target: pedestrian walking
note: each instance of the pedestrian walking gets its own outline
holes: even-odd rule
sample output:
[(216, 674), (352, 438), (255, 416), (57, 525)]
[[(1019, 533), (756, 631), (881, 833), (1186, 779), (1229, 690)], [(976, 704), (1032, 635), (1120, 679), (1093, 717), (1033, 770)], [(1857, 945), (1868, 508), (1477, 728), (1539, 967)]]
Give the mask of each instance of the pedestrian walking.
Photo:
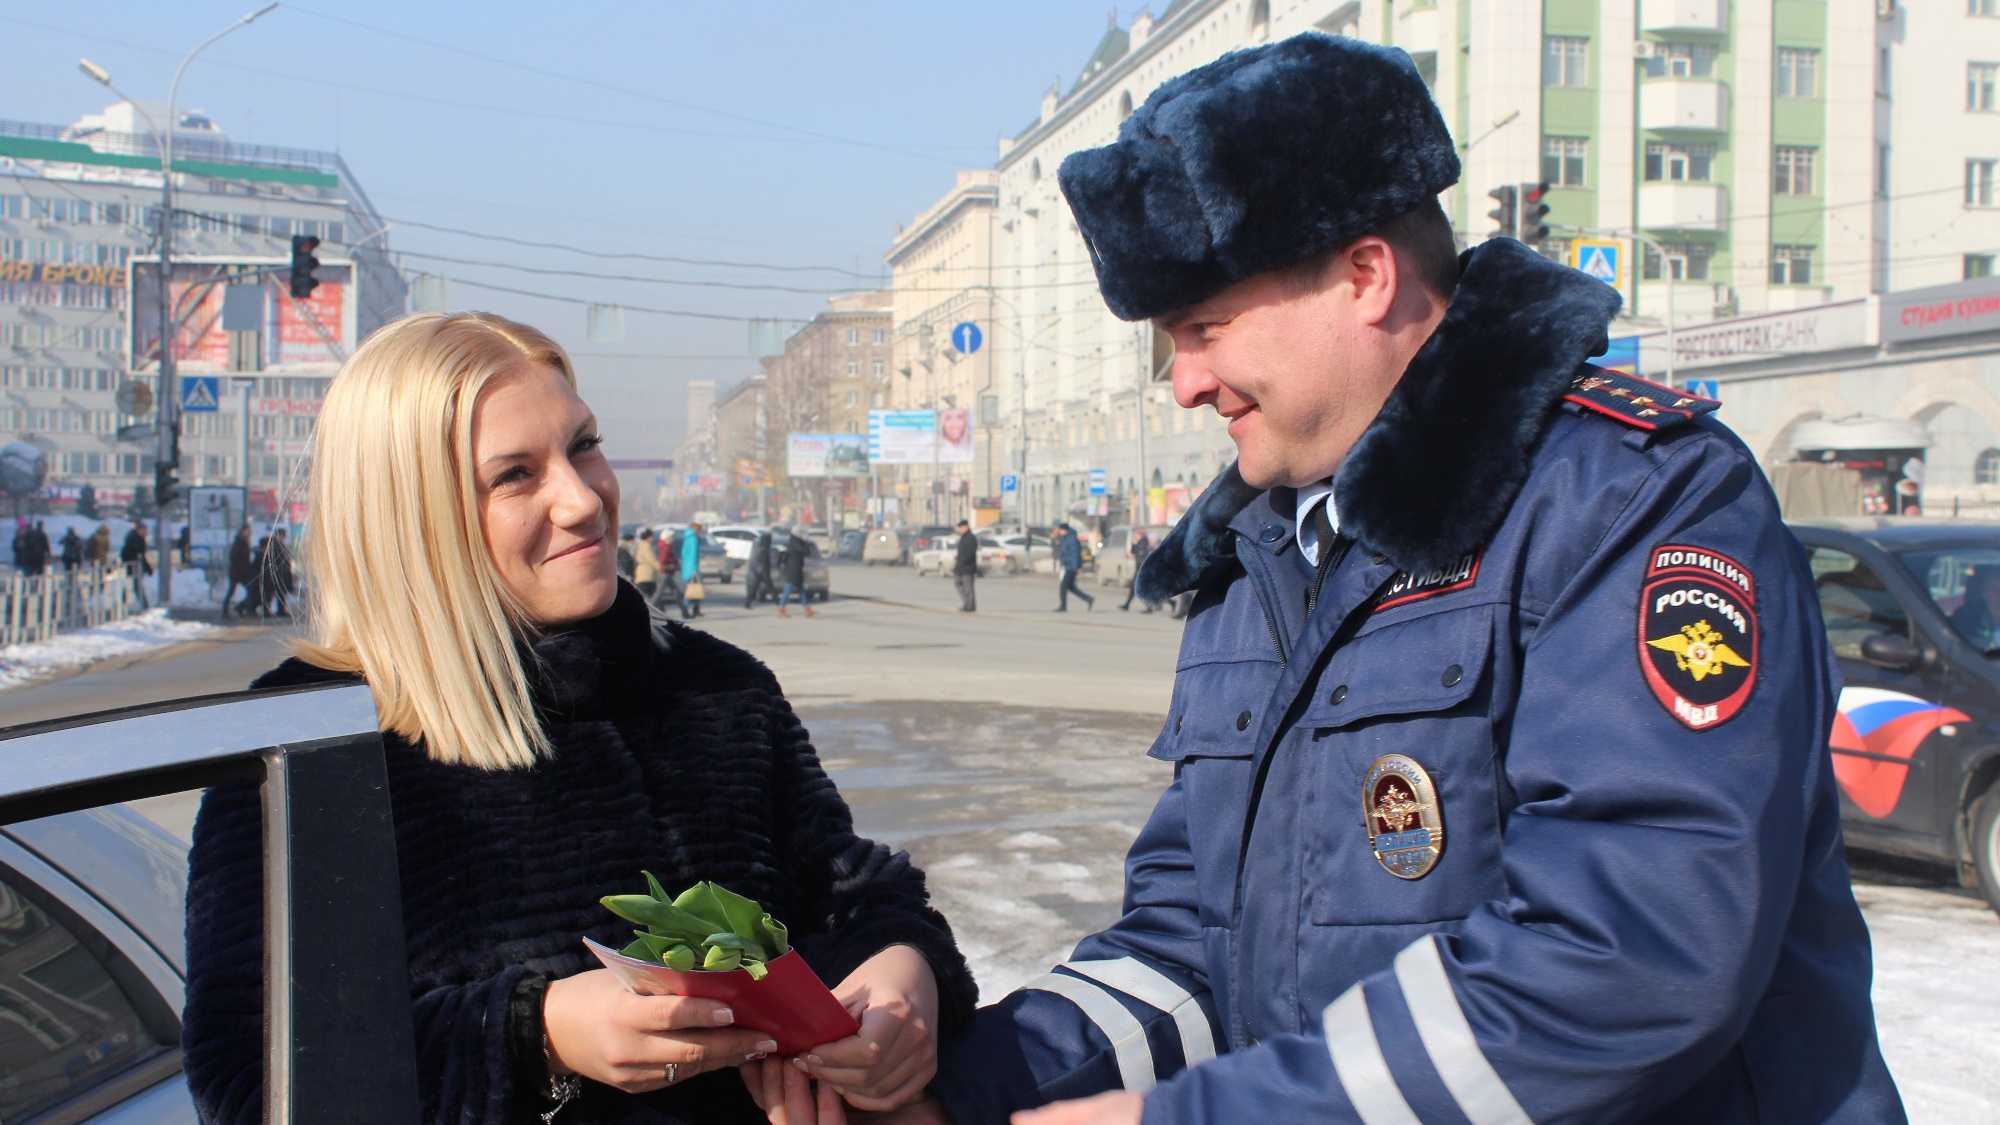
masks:
[(772, 535), (768, 528), (757, 532), (753, 540), (746, 568), (745, 587), (745, 609), (754, 608), (759, 600), (769, 600), (772, 589)]
[[(1132, 567), (1128, 581), (1128, 596), (1120, 607), (1121, 611), (1129, 611), (1137, 591), (1137, 580), (1140, 569), (1151, 552), (1152, 548), (1148, 537), (1142, 529), (1135, 528), (1132, 532), (1128, 553), (1132, 561)], [(1142, 613), (1151, 614), (1156, 610), (1156, 603), (1148, 598), (1142, 602)]]
[(631, 560), (633, 569), (627, 576), (639, 591), (649, 606), (653, 605), (659, 592), (660, 569), (654, 540), (656, 535), (652, 528), (641, 530), (632, 548), (622, 553), (623, 557)]
[(50, 559), (51, 547), (44, 524), (37, 520), (32, 526), (27, 527), (25, 534), (17, 539), (15, 560), (18, 567), (30, 577), (37, 577), (43, 574)]
[[(617, 573), (608, 537), (617, 523), (618, 483), (562, 350), (535, 329), (480, 314), (409, 317), (378, 330), (349, 357), (327, 391), (315, 434), (355, 458), (317, 460), (308, 491), (313, 520), (340, 533), (309, 536), (305, 569), (319, 605), (297, 655), (257, 680), (255, 690), (360, 684), (374, 696), (401, 889), (395, 940), (407, 956), (408, 1008), (365, 1014), (410, 1038), (422, 1121), (460, 1125), (765, 1122), (749, 1090), (805, 1083), (766, 1032), (737, 1025), (725, 1004), (703, 998), (638, 996), (585, 949), (584, 937), (619, 947), (632, 929), (601, 906), (603, 896), (643, 889), (642, 869), (676, 890), (709, 879), (756, 900), (788, 925), (791, 946), (848, 1004), (865, 1033), (814, 1048), (828, 1080), (819, 1104), (837, 1114), (840, 1096), (888, 1108), (915, 1098), (933, 1068), (940, 1035), (968, 1021), (977, 990), (944, 918), (928, 905), (922, 872), (907, 856), (854, 834), (852, 816), (771, 672), (741, 649), (652, 614)], [(204, 792), (187, 861), (185, 999), (177, 1045), (195, 1119), (229, 1125), (262, 1120), (266, 1037), (261, 785), (220, 780)], [(517, 453), (531, 469), (492, 489), (489, 456)], [(442, 401), (468, 422), (454, 434), (430, 413)]]
[(227, 559), (228, 583), (222, 605), (221, 616), (226, 617), (233, 615), (232, 601), (239, 586), (243, 589), (244, 601), (233, 606), (236, 611), (249, 604), (254, 578), (254, 567), (251, 549), (251, 530), (248, 524), (240, 526), (230, 545)]
[[(629, 580), (633, 580), (637, 572), (638, 553), (641, 548), (640, 540), (627, 534), (618, 541), (615, 557), (615, 566), (618, 573)], [(658, 573), (657, 561), (653, 572)]]
[(24, 517), (17, 517), (16, 527), (11, 540), (12, 558), (16, 567), (23, 568), (23, 560), (30, 551), (30, 522)]
[(681, 585), (679, 593), (679, 606), (684, 620), (701, 616), (701, 605), (705, 597), (705, 586), (701, 579), (700, 564), (702, 524), (695, 522), (682, 532), (679, 545), (679, 576)]
[(110, 532), (108, 525), (100, 524), (85, 545), (85, 562), (92, 567), (107, 565), (110, 560)]
[(74, 527), (65, 529), (60, 545), (60, 556), (65, 572), (74, 572), (82, 564), (84, 551), (83, 541), (76, 533)]
[(1176, 402), (1224, 416), (1238, 455), (1150, 556), (1138, 580), (1141, 598), (1200, 591), (1183, 629), (1168, 717), (1151, 753), (1173, 776), (1129, 854), (1122, 918), (1078, 945), (1067, 964), (981, 1011), (932, 1086), (957, 1122), (994, 1121), (1052, 1098), (1081, 1099), (1013, 1118), (1028, 1123), (1546, 1121), (1903, 1122), (1905, 1113), (1876, 1041), (1868, 931), (1854, 898), (1827, 745), (1837, 694), (1807, 554), (1787, 530), (1756, 456), (1712, 414), (1716, 403), (1589, 363), (1605, 349), (1619, 291), (1502, 236), (1460, 255), (1438, 196), (1459, 178), (1459, 151), (1410, 56), (1360, 39), (1311, 33), (1236, 52), (1158, 86), (1107, 147), (1070, 153), (1058, 175), (1110, 311), (1170, 335)]
[(1094, 597), (1077, 587), (1076, 583), (1082, 566), (1081, 542), (1077, 532), (1065, 523), (1055, 529), (1055, 542), (1056, 564), (1060, 572), (1059, 604), (1055, 612), (1067, 612), (1068, 597), (1074, 595), (1085, 603), (1087, 611), (1094, 611)]
[(260, 567), (259, 579), (262, 597), (259, 605), (278, 617), (289, 617), (287, 599), (294, 591), (293, 558), (288, 545), (287, 529), (280, 527), (273, 530), (267, 540)]
[(978, 570), (978, 538), (971, 532), (969, 522), (961, 519), (956, 526), (959, 533), (953, 570), (954, 583), (961, 600), (960, 612), (976, 612), (975, 584)]
[(184, 569), (191, 568), (191, 525), (183, 524), (178, 531), (175, 544), (175, 548), (179, 566)]
[(141, 609), (149, 609), (149, 602), (146, 594), (144, 578), (155, 572), (148, 555), (146, 536), (143, 525), (135, 523), (126, 536), (120, 550), (120, 560), (130, 580)]
[(781, 589), (778, 602), (778, 617), (790, 618), (788, 607), (792, 598), (797, 597), (807, 618), (816, 616), (805, 590), (805, 576), (806, 561), (816, 549), (800, 529), (790, 528), (781, 541), (774, 538), (774, 564), (777, 568)]

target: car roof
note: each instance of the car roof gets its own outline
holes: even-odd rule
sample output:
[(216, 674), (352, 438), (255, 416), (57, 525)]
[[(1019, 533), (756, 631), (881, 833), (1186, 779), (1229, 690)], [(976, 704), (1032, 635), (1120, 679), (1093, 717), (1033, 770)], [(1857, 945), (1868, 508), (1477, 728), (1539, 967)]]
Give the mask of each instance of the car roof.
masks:
[(127, 923), (184, 977), (186, 972), (184, 937), (187, 845), (146, 818), (123, 806), (105, 806), (4, 826), (0, 831), (84, 888)]
[(1956, 520), (1917, 517), (1857, 516), (1822, 518), (1790, 521), (1793, 528), (1825, 530), (1855, 536), (1888, 551), (1918, 550), (1953, 546), (1976, 545), (2000, 547), (2000, 522)]

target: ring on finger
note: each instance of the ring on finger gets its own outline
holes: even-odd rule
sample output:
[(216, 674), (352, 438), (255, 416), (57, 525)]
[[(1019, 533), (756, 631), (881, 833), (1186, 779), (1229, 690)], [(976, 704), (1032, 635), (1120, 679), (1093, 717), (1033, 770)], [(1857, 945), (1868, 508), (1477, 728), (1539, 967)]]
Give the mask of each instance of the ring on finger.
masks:
[(678, 1064), (670, 1061), (665, 1067), (664, 1074), (666, 1082), (670, 1085), (677, 1082), (677, 1076)]

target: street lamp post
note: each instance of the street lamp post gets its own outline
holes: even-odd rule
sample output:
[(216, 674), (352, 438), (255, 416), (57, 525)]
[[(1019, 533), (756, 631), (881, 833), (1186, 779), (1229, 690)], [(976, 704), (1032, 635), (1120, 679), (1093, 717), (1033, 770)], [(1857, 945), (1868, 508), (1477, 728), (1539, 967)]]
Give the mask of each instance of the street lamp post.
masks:
[[(189, 64), (207, 47), (279, 7), (275, 1), (245, 15), (193, 48), (180, 62), (170, 87), (166, 127), (163, 131), (132, 98), (116, 89), (107, 70), (85, 59), (79, 61), (81, 71), (133, 106), (154, 130), (161, 155), (162, 193), (159, 220), (159, 270), (158, 299), (160, 354), (156, 391), (159, 414), (156, 471), (175, 463), (175, 436), (180, 422), (172, 352), (174, 327), (171, 311), (170, 281), (173, 228), (173, 140), (177, 122), (178, 88)], [(156, 503), (154, 545), (162, 562), (158, 569), (158, 601), (163, 608), (171, 604), (172, 565), (167, 546), (166, 504)]]

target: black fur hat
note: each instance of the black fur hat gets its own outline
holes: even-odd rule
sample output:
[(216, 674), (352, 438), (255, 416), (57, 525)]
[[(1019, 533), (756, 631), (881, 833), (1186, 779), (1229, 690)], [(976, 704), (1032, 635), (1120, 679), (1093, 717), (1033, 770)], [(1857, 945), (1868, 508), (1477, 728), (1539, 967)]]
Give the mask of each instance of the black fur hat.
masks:
[(1417, 206), (1458, 180), (1460, 161), (1439, 111), (1409, 57), (1400, 50), (1318, 33), (1304, 33), (1274, 44), (1237, 51), (1161, 85), (1124, 123), (1114, 144), (1071, 154), (1061, 165), (1058, 179), (1088, 246), (1106, 305), (1121, 319), (1138, 320), (1184, 308), (1244, 279), (1340, 246)]

